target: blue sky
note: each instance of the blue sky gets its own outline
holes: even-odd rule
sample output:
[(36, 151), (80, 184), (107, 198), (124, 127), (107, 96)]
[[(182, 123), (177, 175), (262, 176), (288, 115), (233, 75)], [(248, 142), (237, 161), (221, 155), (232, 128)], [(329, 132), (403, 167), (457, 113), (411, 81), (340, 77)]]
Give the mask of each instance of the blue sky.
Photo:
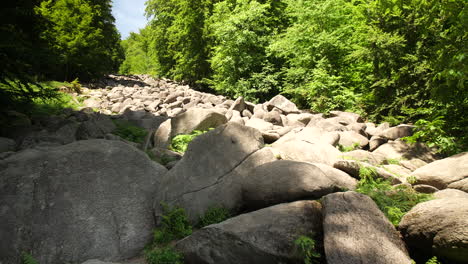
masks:
[(130, 32), (138, 32), (138, 30), (146, 25), (147, 21), (144, 15), (145, 4), (146, 0), (113, 0), (113, 8), (112, 12), (116, 20), (116, 26), (120, 33), (123, 40), (128, 36)]

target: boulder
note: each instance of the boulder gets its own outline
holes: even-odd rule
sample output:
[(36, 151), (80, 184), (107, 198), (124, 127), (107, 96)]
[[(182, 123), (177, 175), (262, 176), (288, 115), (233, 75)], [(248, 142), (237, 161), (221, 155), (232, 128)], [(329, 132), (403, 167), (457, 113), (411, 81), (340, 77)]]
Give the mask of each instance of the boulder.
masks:
[(413, 252), (419, 253), (416, 257), (417, 262), (420, 258), (426, 259), (434, 255), (442, 257), (448, 260), (448, 263), (465, 263), (468, 259), (468, 197), (459, 198), (453, 197), (447, 197), (421, 203), (412, 208), (408, 213), (404, 215), (399, 225), (399, 229), (403, 236), (406, 243)]
[(359, 148), (363, 148), (369, 144), (369, 140), (365, 137), (358, 133), (354, 131), (344, 131), (342, 132), (338, 132), (340, 137), (338, 145), (339, 144), (343, 146), (348, 147), (355, 145), (353, 144), (358, 144)]
[(16, 146), (16, 142), (12, 139), (3, 137), (0, 137), (0, 153), (4, 152), (13, 151), (14, 151)]
[(323, 198), (323, 215), (324, 243), (326, 259), (328, 264), (359, 264), (363, 263), (386, 264), (410, 264), (411, 260), (407, 252), (404, 244), (395, 228), (369, 197), (355, 192), (338, 193), (330, 194)]
[(385, 179), (391, 180), (392, 184), (397, 184), (401, 183), (405, 181), (405, 177), (399, 177), (399, 175), (392, 174), (392, 173), (382, 168), (374, 166), (368, 163), (351, 160), (336, 160), (333, 165), (333, 167), (345, 172), (356, 179), (360, 179), (360, 171), (361, 167), (372, 169), (375, 171), (375, 177)]
[(365, 132), (371, 136), (375, 136), (380, 134), (384, 131), (390, 128), (390, 124), (387, 122), (385, 122), (379, 125), (380, 126), (375, 127), (375, 124), (371, 123), (366, 123), (366, 128)]
[(99, 99), (94, 98), (90, 98), (88, 99), (87, 99), (83, 101), (83, 105), (86, 107), (95, 108), (99, 109), (101, 105), (101, 100)]
[(22, 139), (19, 149), (21, 150), (38, 146), (55, 146), (67, 144), (74, 142), (76, 139), (76, 135), (80, 126), (78, 122), (69, 120), (64, 123), (57, 129), (50, 130), (44, 129), (40, 131), (34, 131), (30, 133)]
[(402, 124), (395, 127), (389, 128), (383, 131), (378, 135), (385, 138), (386, 138), (390, 140), (395, 140), (399, 138), (410, 136), (414, 133), (413, 132), (414, 127), (415, 126)]
[(269, 111), (271, 112), (266, 112), (263, 116), (263, 120), (270, 123), (274, 125), (277, 125), (282, 126), (283, 124), (283, 122), (280, 113), (277, 111)]
[(78, 128), (76, 132), (76, 138), (79, 140), (91, 139), (96, 138), (104, 138), (106, 134), (113, 132), (116, 128), (115, 124), (111, 120), (108, 116), (99, 114), (93, 114), (89, 120), (83, 122)]
[(349, 120), (349, 123), (354, 123), (363, 122), (363, 120), (361, 116), (355, 113), (339, 111), (330, 111), (330, 115), (333, 117), (338, 117)]
[(435, 161), (417, 169), (410, 175), (416, 177), (416, 184), (425, 184), (433, 186), (439, 189), (447, 188), (448, 185), (463, 180), (468, 177), (468, 152), (464, 152), (444, 159)]
[(318, 241), (321, 234), (321, 204), (315, 201), (299, 201), (295, 202), (277, 205), (234, 217), (218, 224), (208, 226), (197, 231), (190, 236), (178, 242), (174, 247), (184, 254), (185, 264), (229, 264), (252, 263), (300, 263), (304, 259), (297, 254), (294, 242), (299, 236), (314, 234), (313, 238)]
[(179, 115), (171, 120), (172, 127), (171, 132), (171, 138), (177, 135), (182, 134), (188, 134), (195, 130), (205, 131), (211, 128), (215, 128), (227, 122), (227, 120), (225, 116), (213, 110), (193, 108), (188, 110), (184, 113)]
[(330, 131), (347, 131), (348, 129), (347, 127), (339, 122), (339, 119), (333, 118), (329, 118), (327, 119), (323, 119), (319, 121), (314, 125), (310, 125), (312, 124), (312, 119), (311, 122), (306, 126), (311, 127), (317, 127), (323, 129), (321, 130)]
[(354, 189), (357, 182), (348, 175), (344, 176), (339, 173), (335, 173), (331, 167), (329, 170), (323, 171), (317, 166), (309, 163), (285, 160), (279, 160), (273, 162), (267, 163), (257, 167), (251, 171), (243, 183), (242, 187), (245, 206), (250, 209), (255, 209), (262, 208), (280, 203), (306, 199), (317, 199), (327, 194), (345, 189)]
[(295, 113), (299, 113), (299, 111), (296, 105), (283, 96), (282, 95), (278, 95), (274, 97), (266, 104), (269, 111), (270, 111), (275, 107), (279, 109), (285, 114)]
[(263, 145), (263, 139), (261, 133), (254, 129), (234, 123), (229, 123), (195, 138), (189, 145), (182, 159), (163, 177), (157, 191), (154, 205), (156, 217), (158, 221), (162, 214), (160, 203), (165, 202), (171, 205), (179, 205), (185, 209), (192, 223), (196, 223), (198, 216), (202, 215), (211, 206), (222, 206), (235, 211), (242, 207), (242, 201), (240, 185), (245, 174), (251, 169), (264, 163), (276, 160), (272, 151), (268, 148), (261, 149)]
[(243, 97), (242, 96), (238, 98), (237, 98), (232, 104), (229, 109), (230, 110), (235, 110), (240, 112), (241, 114), (245, 108), (246, 110), (246, 104)]
[(313, 142), (309, 142), (301, 140), (292, 140), (278, 143), (276, 142), (271, 146), (275, 149), (278, 150), (280, 154), (282, 159), (288, 160), (292, 160), (306, 162), (313, 162), (322, 163), (330, 165), (333, 165), (337, 159), (341, 156), (341, 152), (331, 145), (324, 143)]
[(316, 127), (306, 127), (304, 128), (297, 128), (292, 130), (281, 138), (277, 143), (278, 144), (288, 141), (293, 140), (302, 140), (311, 143), (323, 143), (333, 145), (333, 146), (337, 144), (340, 138), (339, 134), (336, 132), (328, 132)]
[(382, 164), (386, 160), (384, 156), (376, 153), (370, 152), (363, 150), (356, 150), (344, 153), (343, 154), (343, 159), (350, 159), (354, 160), (368, 163), (375, 166), (378, 165)]
[(153, 199), (159, 179), (166, 171), (163, 167), (151, 161), (146, 154), (122, 142), (105, 140), (85, 140), (46, 150), (30, 149), (18, 153), (0, 161), (0, 227), (0, 236), (3, 240), (0, 244), (0, 263), (19, 263), (19, 257), (23, 251), (34, 252), (34, 257), (41, 263), (80, 263), (88, 259), (96, 258), (110, 260), (122, 260), (137, 255), (152, 238), (152, 230), (154, 226), (154, 219), (151, 212)]
[(411, 171), (413, 171), (428, 164), (424, 161), (416, 158), (415, 159), (407, 160), (401, 160), (399, 161), (400, 165), (410, 170)]
[(273, 128), (273, 124), (265, 121), (261, 119), (256, 118), (252, 118), (245, 123), (246, 126), (254, 128), (260, 131), (265, 131), (272, 130)]
[(434, 187), (429, 185), (420, 184), (418, 185), (414, 185), (413, 188), (416, 191), (420, 193), (424, 193), (429, 194), (434, 193), (440, 190)]
[(380, 146), (384, 144), (388, 141), (387, 139), (379, 136), (375, 136), (375, 135), (371, 137), (369, 141), (369, 151), (373, 151), (379, 147)]
[(468, 178), (464, 178), (466, 179), (461, 180), (451, 183), (447, 186), (449, 188), (461, 190), (468, 193)]
[(442, 190), (435, 192), (433, 196), (436, 198), (440, 199), (445, 198), (468, 198), (468, 193), (459, 190), (453, 189), (445, 189), (443, 190)]
[(398, 140), (396, 141), (390, 141), (387, 143), (380, 146), (372, 152), (375, 153), (380, 154), (384, 156), (388, 159), (398, 159), (400, 160), (417, 158), (422, 160), (426, 162), (430, 162), (435, 161), (436, 157), (432, 150), (425, 145), (421, 143), (410, 144), (403, 141)]
[(169, 119), (160, 124), (157, 130), (155, 131), (153, 140), (154, 146), (155, 147), (164, 148), (168, 148), (171, 143), (171, 137), (172, 123), (170, 119)]

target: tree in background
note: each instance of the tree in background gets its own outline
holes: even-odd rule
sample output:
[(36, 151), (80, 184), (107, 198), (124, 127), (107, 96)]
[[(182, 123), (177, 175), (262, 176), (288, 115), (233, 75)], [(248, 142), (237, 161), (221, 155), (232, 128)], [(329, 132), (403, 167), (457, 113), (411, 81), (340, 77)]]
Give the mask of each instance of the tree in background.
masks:
[(149, 29), (151, 32), (151, 44), (152, 54), (157, 66), (156, 67), (158, 75), (168, 77), (180, 81), (185, 81), (193, 85), (204, 78), (209, 75), (210, 69), (208, 61), (209, 42), (206, 32), (205, 21), (211, 14), (213, 4), (214, 0), (150, 0), (147, 2), (146, 13), (151, 20), (149, 24)]
[(223, 1), (215, 5), (215, 10), (209, 22), (209, 26), (213, 41), (210, 61), (213, 74), (208, 82), (213, 88), (221, 93), (233, 96), (243, 96), (251, 100), (263, 99), (277, 92), (279, 87), (278, 77), (280, 64), (278, 60), (268, 54), (267, 48), (275, 35), (279, 33), (286, 23), (282, 10), (285, 6), (282, 1), (262, 1), (240, 0), (236, 1)]
[(42, 32), (41, 37), (48, 42), (52, 49), (58, 57), (57, 64), (57, 69), (64, 69), (57, 72), (55, 78), (67, 80), (78, 78), (86, 80), (117, 70), (121, 62), (122, 52), (120, 44), (120, 37), (114, 25), (114, 19), (111, 13), (111, 9), (110, 0), (95, 0), (91, 1), (85, 0), (51, 0), (44, 1), (35, 9), (40, 15), (50, 22), (50, 26)]
[(144, 28), (140, 30), (139, 34), (131, 32), (128, 38), (122, 41), (122, 45), (125, 55), (125, 59), (120, 67), (120, 73), (125, 74), (150, 74), (155, 75), (158, 73), (157, 69), (157, 65), (155, 61), (151, 55), (151, 51), (150, 44), (151, 46), (150, 30), (149, 26)]

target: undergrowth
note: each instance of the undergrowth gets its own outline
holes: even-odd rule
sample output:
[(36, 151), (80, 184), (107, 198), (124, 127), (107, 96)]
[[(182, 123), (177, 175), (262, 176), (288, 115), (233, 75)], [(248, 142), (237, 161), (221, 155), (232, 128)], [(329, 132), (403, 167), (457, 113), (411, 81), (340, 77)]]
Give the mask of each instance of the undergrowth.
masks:
[(361, 167), (359, 173), (361, 179), (358, 184), (356, 191), (363, 194), (367, 195), (372, 198), (379, 208), (387, 217), (393, 225), (397, 226), (404, 215), (414, 206), (419, 203), (432, 199), (431, 195), (416, 192), (411, 186), (404, 185), (404, 184), (393, 186), (389, 180), (377, 178), (377, 171), (373, 168), (367, 167)]
[(170, 145), (169, 149), (179, 153), (185, 153), (190, 142), (194, 140), (197, 136), (201, 135), (213, 129), (209, 129), (208, 131), (202, 131), (196, 130), (189, 134), (186, 134), (178, 135), (172, 139), (171, 145)]
[(321, 257), (320, 253), (316, 252), (315, 245), (316, 247), (316, 241), (308, 236), (300, 236), (299, 238), (294, 241), (294, 243), (299, 253), (304, 259), (304, 264), (320, 263), (318, 261)]
[(210, 207), (204, 214), (204, 215), (199, 217), (199, 221), (198, 222), (197, 227), (201, 228), (209, 225), (218, 223), (222, 222), (227, 219), (231, 216), (231, 214), (227, 208), (221, 207)]
[(339, 144), (337, 145), (338, 149), (342, 152), (349, 152), (354, 150), (359, 149), (360, 145), (359, 143), (354, 143), (350, 146), (346, 146)]
[(147, 135), (148, 132), (144, 129), (140, 127), (136, 126), (129, 122), (124, 120), (113, 120), (113, 122), (116, 126), (116, 129), (112, 133), (126, 140), (131, 141), (137, 143), (143, 143), (144, 140)]
[(23, 252), (21, 255), (21, 264), (39, 264), (39, 262), (30, 254), (26, 252)]

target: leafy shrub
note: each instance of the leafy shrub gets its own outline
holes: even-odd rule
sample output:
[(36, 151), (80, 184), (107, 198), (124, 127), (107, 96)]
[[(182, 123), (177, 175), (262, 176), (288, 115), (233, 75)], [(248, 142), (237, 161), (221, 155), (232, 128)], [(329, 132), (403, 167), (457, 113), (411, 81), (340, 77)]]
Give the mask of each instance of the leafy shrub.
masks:
[(339, 144), (338, 145), (338, 149), (342, 152), (348, 152), (358, 149), (360, 145), (359, 143), (354, 143), (350, 146), (346, 146)]
[(320, 254), (317, 252), (315, 252), (315, 248), (316, 244), (315, 240), (307, 236), (301, 236), (293, 242), (295, 243), (295, 244), (298, 249), (300, 254), (304, 257), (304, 263), (306, 264), (317, 263), (317, 259), (320, 258)]
[(186, 134), (178, 135), (172, 139), (171, 146), (170, 144), (170, 149), (176, 152), (183, 153), (187, 150), (188, 144), (192, 141), (198, 136), (203, 134), (209, 131), (203, 131), (195, 130), (190, 134)]
[(414, 206), (419, 203), (432, 199), (432, 196), (428, 194), (419, 193), (409, 186), (405, 185), (401, 185), (393, 186), (389, 180), (380, 179), (376, 179), (377, 173), (374, 168), (369, 168), (361, 167), (359, 172), (361, 180), (359, 182), (356, 191), (363, 194), (367, 195), (372, 198), (382, 212), (386, 215), (390, 222), (396, 226), (398, 225), (402, 217)]
[(134, 125), (127, 121), (123, 120), (113, 120), (113, 121), (117, 128), (116, 129), (113, 133), (113, 134), (117, 135), (126, 140), (138, 143), (142, 143), (144, 140), (148, 132), (144, 129), (140, 127)]
[(387, 158), (385, 161), (385, 163), (389, 164), (400, 165), (400, 161), (399, 159), (395, 159)]
[(461, 151), (458, 144), (457, 145), (455, 141), (455, 137), (450, 137), (444, 129), (445, 123), (444, 117), (440, 116), (433, 120), (429, 121), (422, 119), (418, 120), (415, 124), (417, 131), (411, 136), (402, 139), (409, 143), (422, 142), (426, 144), (430, 147), (436, 147), (438, 150), (438, 152), (447, 155), (452, 155), (457, 153)]
[(442, 264), (442, 263), (438, 261), (437, 257), (433, 256), (435, 257), (433, 257), (426, 262), (426, 264)]
[(39, 263), (33, 256), (26, 252), (23, 252), (21, 255), (21, 264), (39, 264)]
[(199, 217), (199, 221), (197, 226), (201, 228), (209, 225), (219, 223), (227, 219), (231, 216), (229, 210), (223, 207), (210, 207), (204, 214), (204, 215)]
[(188, 218), (184, 209), (176, 206), (171, 208), (168, 204), (162, 203), (163, 210), (162, 223), (161, 228), (154, 230), (154, 242), (158, 244), (165, 244), (171, 241), (178, 239), (184, 238), (192, 233), (192, 227), (189, 222)]
[(146, 259), (148, 264), (183, 264), (183, 256), (180, 252), (176, 252), (173, 248), (169, 247), (156, 248), (158, 247), (148, 250), (145, 251), (145, 257)]

